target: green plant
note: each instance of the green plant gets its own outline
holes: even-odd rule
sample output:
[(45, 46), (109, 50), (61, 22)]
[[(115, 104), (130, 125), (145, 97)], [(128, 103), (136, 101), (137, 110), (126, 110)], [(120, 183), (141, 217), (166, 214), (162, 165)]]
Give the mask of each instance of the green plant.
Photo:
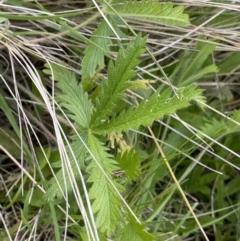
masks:
[[(120, 113), (116, 114), (115, 110), (118, 102), (122, 100), (124, 93), (130, 86), (130, 81), (135, 75), (133, 70), (139, 62), (138, 59), (143, 52), (146, 39), (138, 36), (135, 42), (130, 42), (128, 46), (124, 49), (120, 49), (115, 65), (111, 60), (108, 67), (108, 78), (104, 80), (100, 87), (99, 96), (95, 101), (96, 105), (94, 108), (86, 92), (84, 93), (82, 83), (78, 84), (73, 74), (61, 66), (53, 65), (43, 72), (52, 75), (62, 93), (57, 93), (56, 98), (60, 105), (68, 115), (68, 117), (74, 121), (77, 133), (81, 136), (85, 136), (87, 141), (81, 144), (82, 139), (76, 136), (72, 137), (79, 145), (72, 144), (75, 148), (68, 152), (68, 156), (70, 161), (72, 170), (77, 170), (76, 165), (79, 165), (84, 172), (89, 174), (84, 177), (92, 184), (89, 193), (89, 198), (93, 201), (92, 208), (94, 213), (96, 213), (96, 223), (101, 232), (112, 235), (118, 225), (120, 225), (124, 237), (128, 231), (128, 238), (131, 239), (138, 233), (140, 240), (152, 240), (151, 236), (142, 231), (130, 212), (130, 207), (123, 201), (120, 193), (124, 192), (124, 187), (128, 182), (120, 184), (118, 180), (112, 176), (114, 172), (120, 170), (124, 171), (126, 180), (134, 181), (138, 177), (141, 162), (134, 147), (122, 153), (118, 153), (118, 163), (114, 158), (114, 156), (109, 154), (109, 150), (101, 141), (101, 135), (126, 132), (131, 128), (138, 129), (140, 125), (145, 126), (151, 125), (153, 121), (158, 119), (167, 114), (173, 114), (179, 109), (187, 107), (190, 101), (201, 99), (201, 91), (194, 86), (183, 87), (177, 90), (177, 95), (173, 94), (171, 88), (167, 89), (161, 93), (156, 92), (146, 100), (142, 100), (138, 106), (125, 108)], [(58, 182), (53, 179), (49, 188), (46, 194), (46, 198), (52, 198), (56, 195), (58, 198), (62, 198), (66, 190), (70, 193), (72, 185), (66, 171), (63, 163), (62, 167), (56, 176)], [(71, 156), (79, 150), (77, 149), (82, 149), (82, 155), (75, 161)], [(77, 171), (74, 175), (74, 179), (78, 182), (80, 178)], [(62, 189), (62, 193), (58, 187), (59, 183)], [(138, 229), (135, 229), (127, 227), (130, 225)]]
[[(240, 19), (237, 14), (237, 4), (214, 2), (195, 1), (193, 6), (187, 1), (178, 2), (175, 8), (172, 3), (160, 3), (156, 1), (81, 1), (59, 2), (10, 0), (0, 4), (1, 51), (2, 55), (0, 105), (1, 110), (0, 143), (1, 152), (0, 161), (0, 221), (0, 240), (9, 240), (105, 240), (206, 240), (227, 241), (239, 239), (239, 201), (239, 111), (232, 112), (238, 105), (237, 87), (239, 62), (237, 29)], [(188, 15), (183, 13), (185, 5)]]

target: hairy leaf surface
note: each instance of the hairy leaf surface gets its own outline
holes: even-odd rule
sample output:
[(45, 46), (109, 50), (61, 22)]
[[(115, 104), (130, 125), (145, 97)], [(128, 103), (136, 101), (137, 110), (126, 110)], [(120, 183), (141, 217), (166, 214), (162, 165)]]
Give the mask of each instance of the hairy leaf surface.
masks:
[(103, 124), (92, 130), (94, 133), (101, 134), (115, 132), (127, 131), (131, 128), (137, 129), (141, 125), (146, 126), (150, 125), (155, 120), (167, 115), (175, 113), (179, 109), (184, 108), (190, 105), (189, 101), (196, 99), (202, 99), (201, 95), (202, 91), (198, 89), (193, 85), (189, 85), (189, 86), (178, 89), (177, 93), (178, 97), (175, 95), (171, 97), (172, 90), (170, 88), (166, 90), (160, 95), (157, 92), (150, 97), (149, 100), (143, 100), (137, 108), (131, 107), (126, 111), (121, 112), (120, 115)]
[[(183, 13), (184, 8), (182, 6), (174, 7), (173, 6), (172, 2), (168, 2), (163, 4), (158, 3), (160, 2), (155, 2), (151, 0), (145, 0), (141, 1), (129, 1), (125, 2), (120, 5), (118, 5), (114, 6), (114, 9), (123, 17), (135, 18), (140, 20), (140, 21), (144, 20), (151, 21), (155, 23), (160, 23), (170, 25), (181, 26), (185, 26), (190, 24), (188, 15)], [(113, 11), (109, 8), (107, 8), (106, 11), (108, 13), (113, 13)]]

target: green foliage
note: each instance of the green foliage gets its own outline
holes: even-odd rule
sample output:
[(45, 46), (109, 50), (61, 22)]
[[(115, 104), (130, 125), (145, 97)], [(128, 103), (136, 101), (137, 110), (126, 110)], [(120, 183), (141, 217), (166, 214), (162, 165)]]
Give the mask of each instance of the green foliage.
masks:
[(198, 80), (205, 75), (211, 73), (216, 73), (218, 70), (217, 66), (212, 64), (204, 67), (204, 63), (211, 53), (212, 54), (215, 48), (215, 44), (207, 43), (201, 42), (205, 39), (201, 38), (197, 46), (194, 54), (187, 53), (184, 58), (180, 61), (172, 74), (171, 73), (170, 79), (172, 79), (174, 83), (178, 85), (179, 86), (184, 86)]
[(177, 95), (171, 96), (172, 92), (170, 88), (164, 91), (161, 95), (157, 92), (154, 94), (147, 100), (142, 101), (137, 108), (132, 107), (125, 111), (121, 112), (119, 116), (110, 120), (109, 122), (103, 124), (92, 130), (94, 133), (101, 134), (116, 132), (127, 131), (131, 128), (137, 129), (141, 125), (146, 126), (151, 125), (153, 121), (162, 117), (163, 115), (175, 113), (177, 109), (185, 108), (189, 105), (189, 101), (196, 99), (202, 99), (201, 94), (201, 90), (196, 88), (196, 87), (191, 85), (187, 87), (181, 88), (177, 91)]
[(128, 240), (130, 236), (131, 238), (131, 240), (134, 241), (151, 241), (155, 240), (154, 237), (147, 232), (145, 230), (146, 226), (145, 224), (141, 224), (137, 222), (136, 221), (129, 213), (129, 217), (123, 229), (122, 228), (119, 232), (121, 240)]
[[(70, 71), (59, 65), (51, 64), (51, 66), (46, 65), (47, 69), (44, 70), (45, 73), (51, 75), (56, 82), (57, 80), (57, 87), (61, 89), (62, 93), (57, 95), (57, 99), (62, 107), (67, 110), (69, 110), (68, 117), (74, 121), (81, 127), (85, 129), (89, 126), (91, 116), (92, 112), (92, 106), (91, 102), (88, 98), (87, 93), (84, 93), (82, 86), (78, 84), (74, 74)], [(71, 96), (71, 98), (68, 97)]]
[[(128, 1), (123, 3), (119, 5), (114, 6), (114, 10), (123, 17), (135, 18), (142, 21), (144, 20), (151, 21), (155, 23), (160, 23), (169, 25), (182, 26), (186, 26), (190, 24), (189, 21), (188, 15), (183, 13), (184, 8), (182, 6), (174, 7), (173, 6), (172, 2), (168, 2), (163, 4), (158, 3), (160, 2), (155, 2), (151, 0), (144, 0), (142, 1)], [(107, 8), (105, 11), (110, 14), (110, 13), (114, 13), (111, 8)]]
[(239, 132), (240, 130), (240, 110), (236, 110), (232, 113), (231, 120), (228, 120), (228, 127), (231, 133), (232, 132)]
[[(112, 180), (111, 175), (114, 170), (116, 170), (116, 162), (111, 155), (107, 153), (107, 150), (101, 142), (93, 135), (89, 135), (88, 141), (89, 147), (96, 160), (92, 160), (91, 165), (90, 174), (88, 182), (93, 183), (91, 188), (89, 194), (90, 199), (94, 199), (92, 206), (93, 212), (97, 213), (96, 222), (101, 232), (106, 232), (109, 236), (114, 231), (119, 221), (121, 214), (121, 208), (122, 203), (116, 191), (116, 189), (121, 192), (124, 190), (122, 186), (116, 182), (109, 183), (109, 180)], [(99, 165), (101, 168), (100, 170)], [(115, 187), (114, 189), (113, 184)]]
[(141, 161), (141, 160), (138, 153), (135, 152), (134, 149), (130, 149), (132, 150), (127, 150), (123, 153), (121, 153), (119, 152), (116, 158), (117, 161), (120, 168), (120, 169), (125, 171), (125, 173), (124, 177), (128, 179), (129, 181), (133, 181), (138, 179), (141, 173), (140, 167)]
[[(82, 138), (88, 145), (92, 158), (89, 157), (90, 164), (85, 171), (90, 173), (88, 180), (92, 185), (89, 191), (89, 198), (93, 200), (92, 207), (94, 213), (96, 213), (96, 223), (102, 233), (109, 235), (113, 232), (118, 224), (120, 217), (123, 219), (121, 210), (122, 202), (116, 190), (120, 193), (125, 189), (112, 178), (112, 173), (119, 168), (116, 161), (106, 152), (108, 151), (98, 139), (89, 132), (88, 139)], [(87, 94), (83, 92), (82, 86), (77, 84), (76, 79), (72, 73), (64, 68), (56, 65), (51, 65), (51, 70), (46, 68), (45, 73), (49, 74), (53, 73), (54, 79), (58, 81), (57, 86), (63, 91), (55, 98), (60, 101), (60, 105), (69, 112), (68, 116), (75, 121), (78, 126), (85, 129), (88, 127), (92, 107), (91, 103), (88, 99)], [(119, 100), (124, 95), (118, 92), (124, 91), (129, 85), (123, 84), (130, 78), (134, 76), (133, 69), (139, 61), (137, 59), (143, 51), (145, 40), (138, 37), (136, 41), (129, 44), (126, 50), (121, 50), (117, 59), (115, 67), (112, 62), (109, 65), (109, 75), (110, 89), (108, 82), (103, 83), (103, 88), (110, 90), (115, 89), (110, 96), (110, 100)], [(63, 170), (59, 170), (56, 176), (57, 182), (52, 179), (50, 187), (45, 196), (48, 200), (56, 196), (61, 199), (65, 190), (71, 192), (71, 183), (64, 165)], [(78, 139), (73, 142), (72, 147), (73, 154), (81, 153), (80, 157), (76, 156), (80, 166), (83, 168), (85, 167), (80, 163), (84, 160), (86, 150), (83, 144)], [(77, 165), (69, 150), (69, 161), (74, 174), (78, 181), (78, 170)], [(97, 104), (97, 113), (100, 108), (107, 99), (101, 99)], [(102, 111), (100, 117), (108, 115)], [(114, 78), (116, 74), (120, 78)], [(102, 91), (101, 96), (106, 92)]]
[(108, 68), (108, 79), (103, 81), (101, 92), (97, 101), (96, 109), (91, 120), (91, 128), (101, 124), (102, 119), (104, 119), (111, 115), (115, 107), (117, 102), (123, 97), (124, 92), (130, 85), (127, 80), (131, 79), (135, 74), (133, 68), (137, 66), (139, 62), (138, 58), (142, 54), (144, 50), (144, 45), (147, 38), (142, 38), (138, 36), (136, 41), (130, 43), (126, 49), (120, 49), (115, 65), (110, 61)]
[[(82, 79), (86, 79), (88, 77), (93, 77), (95, 73), (97, 66), (98, 66), (103, 69), (104, 65), (104, 55), (109, 51), (108, 47), (111, 43), (111, 41), (109, 37), (112, 31), (111, 30), (106, 22), (105, 21), (100, 23), (98, 27), (93, 33), (91, 40), (95, 45), (90, 43), (84, 53), (84, 57), (82, 63), (82, 68), (81, 72), (82, 76)], [(103, 50), (105, 50), (105, 54), (104, 51)]]
[(13, 132), (7, 129), (0, 128), (0, 145), (1, 145), (10, 153), (15, 157), (17, 157), (21, 156), (20, 143), (17, 143), (18, 139), (17, 135)]
[[(21, 139), (21, 131), (16, 120), (15, 119), (13, 114), (5, 99), (2, 94), (2, 91), (0, 91), (0, 105), (1, 109), (6, 116), (13, 129), (15, 133), (14, 141), (14, 145), (16, 145), (19, 138), (19, 142), (21, 140), (25, 154), (31, 159), (31, 154), (26, 142), (25, 141), (24, 139)], [(14, 134), (10, 133), (12, 132), (6, 133), (3, 128), (1, 131), (2, 132), (1, 135), (3, 139), (1, 139), (0, 143), (2, 145), (6, 148), (7, 151), (10, 151), (10, 147), (11, 149), (13, 146), (10, 142), (9, 138)], [(12, 154), (15, 156), (16, 153), (17, 155), (17, 150), (15, 150)], [(6, 143), (2, 144), (1, 142), (3, 141)], [(13, 140), (12, 138), (11, 143)]]
[(231, 53), (226, 56), (226, 58), (225, 58), (220, 62), (218, 66), (219, 68), (219, 73), (230, 73), (235, 69), (239, 68), (239, 64), (240, 54), (239, 52), (234, 52), (236, 53)]
[[(69, 117), (75, 122), (85, 144), (75, 136), (74, 138), (71, 147), (77, 161), (76, 163), (68, 147), (67, 147), (70, 164), (76, 180), (79, 180), (78, 175), (78, 165), (87, 173), (89, 173), (88, 182), (91, 186), (89, 190), (89, 197), (92, 201), (92, 209), (96, 216), (96, 223), (101, 233), (105, 233), (107, 236), (111, 235), (119, 224), (120, 219), (124, 224), (128, 212), (122, 212), (123, 204), (120, 195), (125, 189), (112, 174), (119, 169), (125, 171), (125, 177), (130, 181), (136, 180), (140, 173), (140, 161), (139, 156), (133, 149), (117, 156), (115, 161), (114, 156), (109, 154), (109, 149), (93, 134), (100, 134), (126, 131), (130, 128), (137, 128), (141, 125), (148, 126), (155, 120), (166, 114), (172, 114), (178, 109), (189, 106), (189, 101), (201, 98), (201, 91), (194, 86), (190, 86), (177, 90), (177, 96), (172, 94), (170, 89), (165, 90), (161, 95), (157, 92), (148, 99), (141, 102), (138, 108), (131, 107), (124, 111), (118, 116), (102, 124), (102, 120), (111, 116), (116, 104), (123, 96), (126, 89), (130, 87), (129, 80), (135, 76), (133, 69), (139, 62), (139, 57), (143, 52), (146, 39), (138, 36), (135, 41), (130, 42), (125, 49), (120, 48), (115, 65), (111, 60), (108, 69), (108, 76), (107, 80), (103, 81), (94, 114), (91, 115), (93, 107), (86, 94), (83, 90), (82, 85), (77, 83), (75, 76), (68, 70), (63, 67), (53, 64), (43, 72), (49, 74), (53, 74), (53, 78), (57, 81), (57, 86), (61, 91), (56, 97), (60, 104), (68, 114)], [(63, 165), (62, 169), (56, 174), (57, 182), (52, 178), (50, 187), (46, 194), (46, 198), (51, 199), (56, 195), (59, 200), (65, 191), (71, 192), (72, 189), (70, 179), (67, 170)], [(138, 224), (131, 217), (125, 226), (124, 230), (131, 233), (132, 240), (153, 240), (151, 236), (144, 231), (144, 226)], [(88, 145), (88, 151), (87, 166), (83, 165), (86, 151), (85, 145)], [(122, 235), (125, 237), (125, 231)]]
[(226, 123), (222, 120), (217, 120), (213, 118), (212, 118), (210, 122), (207, 122), (207, 119), (204, 126), (202, 126), (202, 131), (209, 136), (213, 137), (211, 138), (216, 138), (217, 136), (221, 136), (223, 134), (227, 131), (227, 128)]
[[(72, 189), (71, 179), (70, 175), (68, 170), (69, 170), (63, 162), (59, 163), (60, 170), (58, 170), (55, 176), (55, 178), (52, 178), (49, 182), (49, 187), (45, 195), (45, 199), (51, 200), (55, 197), (59, 198), (57, 199), (62, 199), (63, 195), (65, 195), (66, 191), (71, 194), (73, 187)], [(86, 149), (83, 143), (83, 142), (87, 142), (87, 137), (86, 133), (82, 133), (81, 137), (82, 141), (80, 140), (78, 136), (72, 136), (73, 141), (70, 146), (71, 147), (66, 146), (69, 163), (76, 181), (80, 181), (79, 172), (79, 167), (83, 168), (84, 164), (84, 160), (86, 155)]]
[(211, 120), (205, 120), (205, 125), (200, 129), (202, 130), (204, 134), (213, 138), (222, 137), (231, 133), (236, 133), (240, 131), (240, 125), (236, 124), (237, 121), (239, 124), (240, 116), (240, 111), (238, 110), (233, 113), (231, 117), (231, 120), (216, 120), (215, 118), (211, 118)]
[[(147, 240), (202, 240), (199, 229), (179, 194), (163, 158), (150, 134), (151, 129), (176, 177), (187, 196), (193, 209), (210, 240), (223, 241), (239, 240), (240, 195), (239, 174), (240, 111), (233, 109), (239, 109), (239, 41), (237, 28), (240, 23), (236, 3), (225, 3), (220, 15), (216, 15), (222, 1), (214, 1), (210, 8), (207, 0), (193, 6), (185, 1), (174, 6), (171, 2), (152, 0), (134, 1), (108, 0), (90, 1), (72, 1), (63, 5), (44, 1), (30, 1), (11, 0), (7, 1), (15, 10), (11, 14), (6, 6), (1, 5), (1, 41), (2, 47), (0, 105), (1, 120), (0, 125), (0, 205), (1, 211), (0, 240), (15, 240), (19, 238), (19, 229), (24, 230), (24, 239), (46, 239), (53, 237), (57, 240), (66, 239), (87, 241), (128, 240), (142, 241)], [(198, 100), (203, 101), (202, 92), (194, 84), (203, 86), (206, 101), (203, 109)], [(189, 28), (181, 27), (189, 25), (189, 17), (182, 12), (185, 5), (191, 19)], [(135, 41), (127, 42), (140, 31)], [(31, 218), (37, 215), (38, 226)], [(148, 53), (143, 55), (146, 42)], [(149, 33), (149, 39), (141, 38)], [(204, 20), (207, 24), (199, 29)], [(19, 20), (16, 27), (13, 20)], [(191, 105), (195, 99), (198, 105)], [(55, 133), (58, 127), (61, 133)], [(105, 19), (101, 22), (103, 14)]]

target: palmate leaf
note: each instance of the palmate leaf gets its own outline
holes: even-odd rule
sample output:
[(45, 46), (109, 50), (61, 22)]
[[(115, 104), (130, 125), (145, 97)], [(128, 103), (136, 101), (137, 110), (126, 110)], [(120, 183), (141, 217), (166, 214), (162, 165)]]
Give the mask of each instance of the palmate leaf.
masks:
[[(144, 20), (151, 21), (155, 23), (160, 23), (169, 25), (180, 26), (186, 26), (190, 24), (188, 15), (183, 13), (184, 8), (182, 6), (174, 7), (173, 6), (172, 2), (168, 2), (163, 4), (158, 3), (160, 2), (155, 2), (151, 0), (147, 1), (148, 0), (144, 0), (142, 1), (130, 1), (124, 2), (120, 5), (118, 5), (114, 6), (114, 10), (116, 10), (118, 14), (122, 16), (122, 17), (126, 17), (138, 19), (141, 21)], [(105, 12), (111, 14), (116, 14), (109, 8), (107, 8)]]
[[(81, 72), (83, 81), (85, 78), (89, 77), (93, 77), (95, 73), (97, 66), (98, 66), (103, 69), (104, 65), (104, 54), (108, 52), (109, 50), (108, 45), (112, 44), (111, 43), (111, 39), (107, 37), (109, 37), (112, 31), (111, 30), (106, 22), (104, 21), (99, 24), (97, 29), (93, 32), (93, 35), (90, 40), (96, 44), (90, 44), (87, 48), (84, 53), (85, 54), (82, 63), (82, 68)], [(106, 52), (102, 51), (105, 50)]]
[[(57, 82), (57, 87), (61, 89), (62, 93), (58, 93), (56, 99), (60, 100), (60, 105), (69, 111), (68, 117), (75, 121), (79, 126), (85, 129), (89, 126), (91, 116), (93, 107), (88, 97), (87, 93), (84, 93), (83, 89), (81, 84), (78, 84), (74, 74), (72, 72), (61, 66), (51, 63), (51, 68), (53, 72), (54, 78)], [(43, 71), (51, 76), (52, 73), (48, 65), (45, 66), (48, 68)]]
[(140, 177), (141, 170), (140, 172), (140, 167), (141, 161), (138, 153), (134, 152), (134, 151), (132, 148), (129, 152), (128, 150), (123, 153), (118, 153), (116, 160), (119, 164), (120, 169), (125, 171), (125, 173), (124, 177), (128, 179), (129, 181), (133, 181)]
[(96, 111), (95, 111), (91, 120), (91, 127), (97, 126), (101, 123), (102, 119), (106, 119), (110, 115), (112, 114), (112, 110), (115, 108), (116, 102), (122, 98), (124, 92), (130, 85), (127, 80), (131, 79), (135, 74), (133, 68), (137, 66), (139, 62), (138, 58), (144, 51), (144, 47), (146, 38), (142, 38), (138, 36), (135, 41), (130, 42), (126, 49), (120, 49), (118, 55), (115, 66), (111, 60), (108, 67), (108, 79), (103, 82), (100, 95), (97, 101), (96, 107)]
[[(92, 183), (92, 186), (89, 192), (90, 199), (94, 200), (92, 205), (92, 209), (95, 214), (96, 212), (96, 223), (101, 232), (111, 235), (115, 229), (121, 217), (121, 208), (122, 202), (118, 195), (109, 181), (93, 159), (92, 164), (91, 173), (88, 182)], [(112, 180), (115, 186), (120, 192), (123, 191), (123, 187), (118, 183), (113, 181), (112, 173), (116, 170), (116, 161), (111, 159), (111, 155), (106, 152), (107, 150), (98, 139), (94, 136), (90, 134), (88, 138), (89, 147), (92, 153), (95, 157), (99, 164), (102, 168), (107, 176)]]
[(120, 132), (129, 130), (131, 128), (137, 129), (141, 125), (146, 126), (150, 125), (155, 120), (160, 118), (165, 115), (173, 114), (179, 109), (184, 108), (190, 105), (189, 101), (196, 99), (202, 99), (202, 90), (198, 89), (193, 85), (189, 85), (189, 86), (178, 89), (177, 93), (178, 97), (175, 95), (171, 97), (172, 90), (169, 88), (160, 95), (156, 92), (148, 99), (141, 102), (138, 108), (131, 107), (126, 111), (121, 112), (120, 115), (101, 125), (91, 131), (98, 134), (103, 134), (115, 132)]

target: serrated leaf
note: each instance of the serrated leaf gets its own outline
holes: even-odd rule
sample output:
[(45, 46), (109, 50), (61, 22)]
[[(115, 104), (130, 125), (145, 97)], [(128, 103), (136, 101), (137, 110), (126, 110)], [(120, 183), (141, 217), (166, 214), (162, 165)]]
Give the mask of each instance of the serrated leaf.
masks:
[(144, 47), (146, 38), (142, 38), (138, 36), (135, 41), (129, 43), (126, 49), (120, 49), (118, 55), (115, 66), (111, 60), (108, 67), (108, 80), (103, 81), (101, 92), (96, 105), (96, 110), (93, 115), (91, 122), (91, 127), (93, 127), (100, 124), (102, 120), (107, 118), (108, 116), (112, 114), (112, 110), (115, 108), (116, 102), (120, 100), (123, 96), (124, 92), (129, 86), (128, 80), (132, 78), (135, 74), (133, 68), (137, 66), (139, 62), (138, 58), (144, 51)]
[[(89, 197), (94, 200), (92, 206), (93, 212), (96, 213), (96, 223), (101, 232), (107, 233), (107, 235), (112, 234), (116, 227), (121, 217), (121, 207), (122, 203), (121, 200), (111, 184), (97, 164), (93, 159), (92, 164), (91, 173), (88, 182), (93, 183), (89, 193)], [(123, 187), (112, 179), (112, 173), (116, 168), (116, 161), (111, 159), (111, 155), (106, 152), (107, 150), (94, 135), (89, 135), (88, 141), (90, 150), (97, 160), (107, 176), (113, 181), (115, 186), (119, 191), (123, 191)]]
[(138, 153), (134, 152), (134, 148), (130, 150), (128, 152), (128, 150), (123, 153), (118, 153), (116, 160), (119, 164), (120, 169), (125, 171), (125, 173), (124, 177), (131, 181), (135, 180), (139, 178), (141, 172), (140, 169), (140, 165), (141, 161)]
[(53, 73), (54, 80), (58, 81), (56, 86), (61, 89), (62, 93), (57, 93), (56, 99), (60, 100), (60, 105), (69, 111), (68, 117), (75, 121), (79, 126), (86, 129), (89, 125), (93, 108), (91, 102), (88, 98), (87, 93), (84, 93), (82, 85), (77, 83), (76, 77), (72, 72), (61, 66), (51, 63), (51, 71), (48, 65), (45, 66), (48, 68), (43, 71), (50, 75)]
[[(122, 17), (126, 17), (138, 19), (142, 21), (143, 20), (151, 21), (155, 23), (160, 23), (169, 25), (180, 26), (186, 26), (190, 24), (188, 15), (187, 14), (183, 14), (184, 8), (181, 6), (173, 7), (173, 6), (172, 2), (168, 2), (163, 4), (158, 3), (160, 2), (155, 2), (151, 0), (147, 1), (148, 0), (145, 0), (141, 1), (129, 1), (125, 2), (120, 5), (118, 5), (114, 6), (114, 10), (118, 12)], [(107, 8), (106, 11), (108, 14), (114, 13), (110, 8)]]
[(85, 54), (82, 63), (82, 68), (81, 72), (82, 76), (82, 79), (86, 79), (88, 77), (92, 78), (93, 77), (98, 66), (101, 68), (105, 67), (104, 66), (104, 49), (107, 53), (109, 50), (108, 45), (112, 44), (111, 43), (111, 39), (107, 37), (111, 34), (111, 30), (106, 22), (104, 21), (99, 24), (97, 29), (93, 32), (93, 35), (90, 40), (96, 44), (90, 44), (87, 48), (84, 53)]
[(137, 108), (131, 107), (126, 111), (121, 112), (119, 116), (110, 120), (110, 121), (103, 124), (99, 126), (91, 131), (98, 134), (104, 134), (114, 132), (120, 132), (129, 130), (131, 128), (137, 129), (141, 125), (146, 126), (150, 125), (154, 120), (159, 119), (165, 115), (174, 114), (176, 110), (184, 108), (190, 105), (189, 101), (196, 99), (202, 99), (202, 90), (198, 89), (194, 85), (190, 85), (177, 90), (178, 98), (175, 94), (172, 98), (171, 96), (172, 90), (169, 88), (160, 95), (157, 92), (150, 97), (149, 100), (143, 100)]
[(143, 223), (139, 223), (134, 219), (130, 213), (129, 213), (128, 217), (128, 221), (126, 225), (119, 231), (120, 235), (120, 240), (124, 240), (139, 241), (154, 241), (155, 239), (152, 235), (145, 230), (146, 229), (146, 225)]

